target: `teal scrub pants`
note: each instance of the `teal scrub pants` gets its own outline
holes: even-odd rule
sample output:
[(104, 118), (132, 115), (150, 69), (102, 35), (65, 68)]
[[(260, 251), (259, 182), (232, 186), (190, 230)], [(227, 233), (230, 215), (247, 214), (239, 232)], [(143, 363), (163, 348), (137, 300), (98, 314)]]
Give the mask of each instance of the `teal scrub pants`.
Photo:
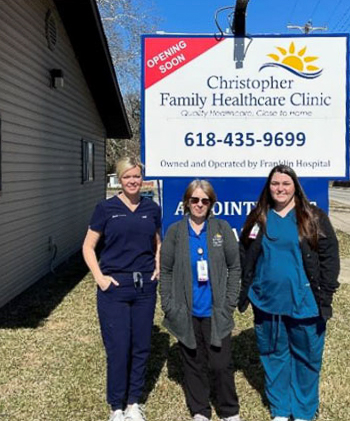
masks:
[(304, 319), (294, 319), (287, 316), (270, 315), (254, 307), (255, 319), (255, 331), (260, 357), (265, 373), (265, 392), (270, 404), (271, 416), (293, 417), (295, 419), (312, 420), (317, 412), (319, 404), (319, 381), (324, 344), (326, 323), (321, 317), (316, 317)]

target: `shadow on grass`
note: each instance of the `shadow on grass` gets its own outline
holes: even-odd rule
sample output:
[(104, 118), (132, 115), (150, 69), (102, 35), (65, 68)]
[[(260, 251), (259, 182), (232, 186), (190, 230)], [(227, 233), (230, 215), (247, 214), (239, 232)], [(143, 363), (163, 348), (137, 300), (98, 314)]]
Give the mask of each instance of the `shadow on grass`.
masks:
[(264, 406), (268, 407), (268, 402), (264, 390), (264, 372), (261, 364), (258, 350), (256, 344), (254, 329), (250, 328), (243, 331), (238, 335), (232, 338), (232, 352), (234, 367), (234, 371), (242, 371), (244, 376), (252, 388), (254, 388), (260, 395)]
[(0, 309), (0, 328), (12, 329), (21, 328), (35, 328), (42, 325), (51, 313), (61, 302), (64, 298), (85, 276), (89, 272), (83, 260), (80, 252), (70, 258), (68, 263), (63, 264), (56, 269), (56, 275), (50, 274), (42, 278), (37, 282)]
[[(242, 371), (244, 376), (248, 382), (260, 395), (264, 406), (268, 407), (268, 402), (264, 392), (264, 374), (262, 366), (260, 362), (258, 350), (256, 344), (254, 329), (250, 328), (241, 332), (239, 335), (232, 337), (231, 344), (232, 349), (233, 365), (234, 369), (233, 374), (238, 371)], [(184, 389), (184, 386), (182, 364), (180, 354), (179, 345), (176, 343), (170, 348), (168, 358), (168, 370), (169, 378), (175, 381)], [(211, 394), (211, 401), (216, 411), (218, 412), (217, 402), (214, 394)], [(213, 392), (213, 382), (211, 378), (211, 389)], [(239, 398), (244, 399), (244, 397)]]
[(170, 336), (167, 332), (162, 332), (159, 327), (155, 325), (152, 329), (151, 350), (147, 365), (146, 380), (141, 402), (145, 403), (156, 384), (169, 353), (170, 340)]
[(174, 343), (176, 344), (173, 344), (169, 351), (167, 366), (168, 364), (168, 377), (177, 383), (184, 389), (183, 367), (181, 358), (180, 354), (180, 350), (178, 342)]

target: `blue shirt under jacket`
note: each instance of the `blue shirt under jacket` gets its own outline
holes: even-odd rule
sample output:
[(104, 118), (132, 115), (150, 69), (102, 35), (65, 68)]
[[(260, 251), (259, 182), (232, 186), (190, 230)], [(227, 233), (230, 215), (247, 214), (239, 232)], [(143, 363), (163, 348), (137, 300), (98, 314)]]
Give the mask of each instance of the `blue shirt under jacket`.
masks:
[(284, 218), (273, 210), (269, 211), (267, 217), (267, 236), (264, 235), (262, 241), (262, 251), (258, 259), (256, 269), (255, 276), (248, 295), (253, 305), (266, 312), (272, 314), (289, 316), (295, 318), (305, 318), (319, 316), (318, 308), (303, 266), (302, 256), (299, 243), (295, 211), (293, 208)]
[(151, 200), (142, 197), (138, 206), (135, 211), (132, 211), (116, 196), (109, 199), (101, 201), (96, 207), (90, 222), (90, 229), (102, 233), (104, 242), (100, 258), (100, 266), (102, 273), (107, 275), (120, 274), (117, 281), (120, 281), (123, 273), (129, 274), (133, 272), (140, 272), (151, 275), (155, 268), (155, 235), (161, 224), (161, 214), (159, 206)]
[(211, 317), (212, 309), (212, 294), (210, 280), (210, 273), (208, 281), (198, 281), (197, 261), (202, 259), (208, 262), (207, 233), (207, 224), (206, 221), (199, 235), (195, 233), (188, 220), (189, 242), (193, 278), (192, 285), (193, 285), (192, 290), (193, 297), (192, 304), (192, 315), (196, 317)]

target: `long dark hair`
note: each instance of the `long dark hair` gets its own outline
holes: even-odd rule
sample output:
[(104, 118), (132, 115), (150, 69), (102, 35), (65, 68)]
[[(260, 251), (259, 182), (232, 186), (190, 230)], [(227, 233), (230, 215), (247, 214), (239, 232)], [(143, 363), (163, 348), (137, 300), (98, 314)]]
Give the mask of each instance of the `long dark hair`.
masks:
[(270, 185), (272, 177), (276, 173), (280, 173), (288, 175), (292, 180), (294, 184), (295, 190), (294, 198), (295, 204), (296, 217), (298, 229), (299, 241), (306, 237), (312, 248), (316, 249), (320, 232), (317, 214), (315, 211), (315, 207), (311, 205), (305, 194), (296, 174), (294, 170), (288, 166), (284, 165), (278, 165), (271, 170), (260, 196), (255, 209), (249, 215), (245, 223), (242, 231), (241, 240), (245, 246), (249, 241), (249, 236), (254, 225), (258, 224), (260, 229), (266, 234), (266, 228), (267, 214), (269, 210), (274, 207), (274, 202), (270, 192)]

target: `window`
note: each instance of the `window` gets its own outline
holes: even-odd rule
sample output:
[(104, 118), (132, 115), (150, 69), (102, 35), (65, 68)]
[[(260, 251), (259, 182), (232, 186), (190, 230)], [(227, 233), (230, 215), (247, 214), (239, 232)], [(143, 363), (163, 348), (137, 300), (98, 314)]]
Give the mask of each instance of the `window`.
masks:
[(1, 127), (1, 113), (0, 116), (0, 194), (2, 190), (2, 144)]
[(82, 183), (90, 182), (94, 180), (94, 144), (93, 142), (82, 139)]

